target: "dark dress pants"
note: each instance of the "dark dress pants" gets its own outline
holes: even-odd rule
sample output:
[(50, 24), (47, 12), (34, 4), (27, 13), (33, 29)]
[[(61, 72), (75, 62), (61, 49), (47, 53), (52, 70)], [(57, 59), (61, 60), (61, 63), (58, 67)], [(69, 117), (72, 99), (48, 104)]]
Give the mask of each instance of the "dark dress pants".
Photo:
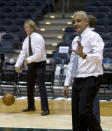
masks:
[(2, 69), (5, 57), (5, 54), (0, 54), (1, 58), (0, 71)]
[(99, 122), (100, 122), (100, 106), (98, 96), (96, 94), (96, 96), (93, 103), (93, 112)]
[(97, 92), (99, 88), (99, 83), (100, 85), (99, 79), (93, 76), (85, 78), (76, 78), (73, 83), (72, 90), (72, 117), (73, 131), (87, 131), (89, 128), (89, 131), (102, 131), (101, 126), (100, 128), (100, 123), (98, 122), (96, 117), (95, 116), (93, 112), (93, 102)]
[(44, 62), (37, 62), (39, 63), (34, 62), (30, 64), (28, 64), (28, 75), (27, 86), (28, 102), (28, 108), (33, 108), (35, 107), (34, 98), (34, 92), (36, 81), (37, 83), (39, 88), (41, 101), (41, 109), (44, 111), (48, 110), (49, 111), (48, 105), (48, 101), (46, 89), (45, 84), (45, 71), (46, 61), (42, 61)]

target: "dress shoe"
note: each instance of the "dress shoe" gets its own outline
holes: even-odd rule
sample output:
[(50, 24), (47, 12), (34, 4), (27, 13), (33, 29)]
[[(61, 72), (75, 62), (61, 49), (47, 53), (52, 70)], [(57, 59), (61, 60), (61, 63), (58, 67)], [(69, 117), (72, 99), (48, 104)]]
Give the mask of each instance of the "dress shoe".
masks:
[(26, 112), (35, 111), (37, 109), (33, 108), (25, 108), (27, 109), (23, 109), (22, 112)]
[(44, 116), (49, 114), (49, 111), (47, 109), (46, 111), (42, 111), (41, 114), (41, 116)]

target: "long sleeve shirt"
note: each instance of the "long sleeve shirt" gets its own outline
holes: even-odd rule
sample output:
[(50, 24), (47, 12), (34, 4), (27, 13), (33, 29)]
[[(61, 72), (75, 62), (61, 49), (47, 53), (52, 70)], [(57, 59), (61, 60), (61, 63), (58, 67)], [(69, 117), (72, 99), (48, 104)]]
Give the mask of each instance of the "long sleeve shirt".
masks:
[[(83, 78), (91, 76), (95, 76), (96, 77), (102, 74), (103, 74), (102, 62), (103, 58), (103, 53), (104, 43), (102, 39), (99, 34), (93, 31), (92, 31), (88, 28), (86, 28), (81, 34), (81, 44), (83, 47), (83, 51), (86, 55), (87, 54), (86, 58), (84, 59), (79, 56), (78, 57), (78, 62), (77, 69), (74, 75), (75, 75), (74, 77), (79, 78)], [(67, 86), (69, 86), (73, 77), (72, 75), (71, 74), (73, 63), (74, 57), (74, 53), (72, 53), (71, 56), (70, 61), (67, 67), (67, 70), (66, 77), (64, 85)], [(78, 36), (76, 36), (73, 41), (72, 44), (72, 49), (73, 49), (77, 50), (76, 49), (78, 38)]]
[(28, 63), (36, 62), (40, 62), (46, 60), (45, 44), (43, 37), (39, 34), (34, 32), (30, 35), (31, 39), (31, 43), (32, 51), (33, 55), (29, 56), (29, 36), (26, 37), (23, 43), (21, 52), (20, 52), (19, 56), (15, 65), (15, 67), (20, 67), (22, 64), (25, 58), (26, 60), (27, 58)]

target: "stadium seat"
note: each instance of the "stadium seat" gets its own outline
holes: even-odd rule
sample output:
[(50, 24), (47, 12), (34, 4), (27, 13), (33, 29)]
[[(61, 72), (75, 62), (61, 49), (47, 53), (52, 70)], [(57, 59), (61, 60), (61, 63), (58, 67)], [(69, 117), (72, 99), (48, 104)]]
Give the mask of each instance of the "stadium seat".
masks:
[(13, 40), (13, 36), (9, 34), (4, 34), (2, 37), (3, 40)]
[(17, 92), (15, 85), (15, 73), (14, 66), (15, 62), (13, 62), (11, 58), (9, 59), (8, 57), (8, 59), (4, 61), (3, 66), (1, 72), (1, 82), (0, 80), (1, 91), (2, 95), (6, 94), (7, 91), (12, 94), (14, 95), (18, 95), (16, 94)]
[(104, 26), (102, 25), (100, 26), (96, 26), (96, 28), (95, 28), (97, 33), (100, 33), (98, 34), (103, 35), (105, 32), (106, 31)]
[(0, 32), (3, 32), (1, 33), (6, 32), (6, 28), (4, 26), (0, 26)]
[(103, 12), (97, 12), (96, 15), (95, 15), (97, 19), (103, 19), (101, 18), (105, 19), (107, 15)]
[(19, 13), (20, 14), (22, 12), (24, 12), (24, 8), (25, 7), (17, 6), (13, 8), (13, 10), (15, 13)]
[(13, 19), (14, 20), (18, 18), (19, 17), (18, 13), (12, 12), (10, 13), (8, 13), (7, 16), (9, 19)]
[(0, 13), (0, 19), (5, 19), (6, 18), (6, 14), (4, 13)]
[(13, 25), (13, 20), (8, 18), (4, 19), (2, 19), (0, 23), (1, 23), (1, 25), (7, 26), (11, 25), (9, 26)]
[(6, 2), (5, 5), (6, 6), (13, 6), (11, 7), (17, 6), (17, 5), (16, 1), (8, 1), (10, 2)]
[(15, 41), (11, 40), (7, 39), (9, 40), (4, 40), (0, 41), (0, 51), (2, 54), (9, 53), (14, 53), (14, 43), (13, 42)]
[(103, 18), (99, 18), (101, 19), (97, 19), (96, 25), (98, 26), (101, 25), (105, 25), (106, 21), (105, 22)]
[(5, 2), (4, 1), (0, 1), (0, 7), (1, 7), (5, 6)]
[(112, 48), (112, 42), (107, 42), (104, 47), (105, 48)]
[(12, 12), (12, 8), (10, 6), (6, 7), (8, 6), (4, 6), (4, 7), (0, 9), (2, 12), (7, 13)]
[[(25, 7), (29, 6), (29, 2), (25, 1), (21, 1), (17, 3), (20, 5), (18, 6), (24, 6)], [(31, 2), (30, 1), (30, 3), (31, 3)]]

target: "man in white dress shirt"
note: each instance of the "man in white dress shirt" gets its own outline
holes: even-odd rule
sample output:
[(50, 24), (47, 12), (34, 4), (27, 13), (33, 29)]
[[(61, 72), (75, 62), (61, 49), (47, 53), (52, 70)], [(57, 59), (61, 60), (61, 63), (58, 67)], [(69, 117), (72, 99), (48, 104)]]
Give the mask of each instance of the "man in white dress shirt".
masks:
[(22, 72), (20, 68), (24, 61), (24, 67), (28, 69), (27, 74), (27, 86), (28, 104), (28, 108), (23, 110), (23, 112), (35, 111), (36, 109), (35, 110), (34, 93), (34, 88), (36, 81), (36, 77), (37, 79), (37, 83), (39, 88), (41, 100), (41, 111), (42, 109), (41, 115), (47, 115), (49, 114), (48, 101), (45, 84), (45, 78), (44, 80), (45, 72), (46, 60), (45, 43), (43, 38), (40, 34), (36, 33), (36, 26), (35, 22), (31, 20), (27, 20), (24, 24), (24, 28), (27, 35), (23, 43), (21, 52), (20, 52), (19, 56), (15, 65), (15, 69), (17, 73), (21, 73)]
[[(73, 131), (87, 131), (89, 128), (89, 131), (102, 131), (100, 124), (97, 120), (93, 113), (93, 102), (100, 85), (100, 77), (103, 73), (102, 63), (104, 43), (100, 35), (93, 31), (92, 31), (88, 28), (89, 24), (88, 17), (85, 11), (80, 11), (76, 12), (75, 12), (73, 16), (74, 24), (75, 31), (80, 35), (75, 37), (72, 43), (72, 52), (70, 61), (67, 67), (67, 72), (63, 90), (64, 96), (67, 97), (68, 95), (68, 88), (70, 85), (72, 80), (73, 80), (72, 91), (72, 119)], [(74, 60), (74, 56), (76, 58), (74, 53), (78, 54), (78, 59), (76, 71), (72, 77), (72, 68)], [(81, 38), (80, 42), (79, 40), (80, 36)]]

